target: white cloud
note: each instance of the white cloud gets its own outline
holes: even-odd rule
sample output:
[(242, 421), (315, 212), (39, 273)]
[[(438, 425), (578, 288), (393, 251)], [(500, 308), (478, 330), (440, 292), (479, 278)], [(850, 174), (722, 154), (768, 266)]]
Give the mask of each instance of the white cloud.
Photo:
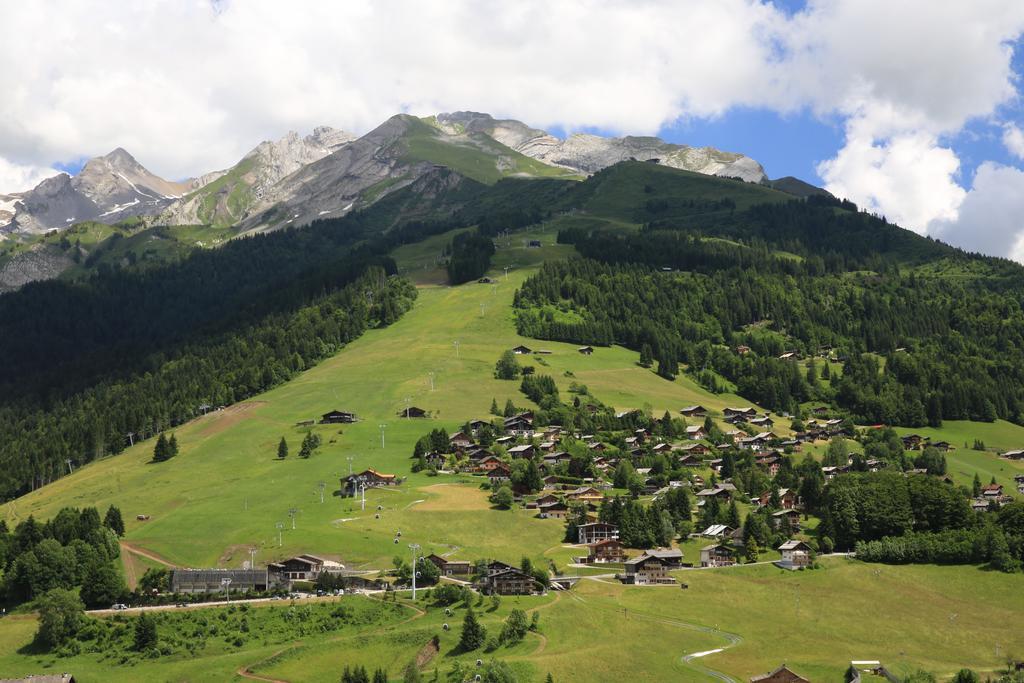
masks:
[(1024, 171), (1019, 169), (986, 161), (977, 169), (971, 189), (960, 204), (958, 214), (951, 219), (937, 220), (928, 226), (928, 232), (943, 240), (971, 251), (1010, 258), (1024, 263)]
[(0, 51), (0, 156), (45, 168), (56, 160), (101, 154), (122, 145), (158, 174), (175, 179), (231, 165), (260, 140), (327, 123), (361, 134), (400, 110), (420, 114), (468, 108), (518, 118), (538, 127), (593, 127), (633, 134), (651, 133), (682, 117), (715, 117), (736, 107), (763, 107), (785, 113), (805, 109), (844, 120), (848, 134), (844, 148), (820, 167), (831, 189), (919, 230), (933, 220), (951, 217), (965, 192), (956, 184), (957, 158), (940, 141), (975, 117), (984, 117), (1015, 96), (1009, 44), (1024, 30), (1024, 1), (935, 2), (931, 0), (811, 0), (804, 10), (790, 17), (766, 0), (521, 0), (517, 3), (437, 0), (319, 2), (152, 0), (124, 3), (84, 0), (60, 4), (0, 0), (5, 32)]
[(1009, 123), (1004, 126), (1004, 131), (1002, 139), (1004, 145), (1010, 153), (1019, 158), (1024, 159), (1024, 134), (1018, 126), (1012, 123)]
[(0, 192), (17, 192), (30, 189), (46, 178), (60, 173), (56, 169), (31, 165), (19, 165), (0, 157)]

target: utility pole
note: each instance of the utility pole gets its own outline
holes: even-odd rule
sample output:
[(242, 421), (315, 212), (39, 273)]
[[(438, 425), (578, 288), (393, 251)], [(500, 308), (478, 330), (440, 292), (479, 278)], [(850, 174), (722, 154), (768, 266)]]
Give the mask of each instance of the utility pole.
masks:
[(68, 471), (69, 475), (73, 473), (72, 459), (67, 459), (66, 462), (68, 469)]
[(378, 425), (380, 430), (381, 440), (381, 448), (384, 449), (385, 447), (385, 430), (387, 426), (386, 424), (382, 423)]
[(430, 384), (430, 390), (434, 392), (435, 384), (434, 386), (435, 373), (432, 371), (428, 373)]
[(507, 282), (508, 276), (509, 266), (504, 266), (505, 281), (506, 280)]
[(347, 456), (347, 458), (349, 469), (349, 476), (353, 475), (352, 474), (352, 464), (354, 457), (354, 456), (349, 455), (351, 456)]
[(321, 480), (318, 484), (320, 499), (320, 503), (323, 504), (324, 500), (324, 493), (326, 485), (325, 481)]
[(485, 312), (485, 303), (481, 302), (480, 305), (480, 313), (481, 317), (483, 317)]
[(459, 352), (460, 342), (456, 340), (456, 341), (452, 342), (455, 348), (457, 358), (459, 358)]
[(288, 512), (291, 519), (291, 526), (292, 530), (296, 530), (296, 524), (295, 520), (297, 515), (298, 509), (294, 508), (290, 508)]
[(257, 552), (257, 547), (250, 547), (249, 551), (251, 559), (250, 562), (250, 569), (256, 569), (255, 561)]
[(278, 547), (282, 547), (282, 531), (284, 527), (284, 523), (278, 521), (275, 526), (277, 530), (278, 538)]
[(361, 483), (360, 486), (362, 499), (361, 506), (361, 510), (365, 512), (365, 503), (366, 505), (365, 492), (366, 488), (365, 483)]
[(406, 405), (405, 414), (406, 419), (409, 419), (410, 415), (410, 397), (406, 396), (404, 399)]
[(130, 446), (134, 446), (134, 439), (135, 433), (133, 432), (129, 432), (126, 436), (128, 437), (130, 442)]
[(221, 579), (221, 583), (224, 588), (225, 593), (227, 602), (230, 602), (230, 585), (233, 580), (229, 577), (225, 577)]
[(412, 566), (412, 600), (415, 601), (416, 597), (416, 579), (418, 571), (417, 566), (417, 550), (421, 547), (417, 544), (414, 543), (409, 546), (412, 552), (413, 561)]

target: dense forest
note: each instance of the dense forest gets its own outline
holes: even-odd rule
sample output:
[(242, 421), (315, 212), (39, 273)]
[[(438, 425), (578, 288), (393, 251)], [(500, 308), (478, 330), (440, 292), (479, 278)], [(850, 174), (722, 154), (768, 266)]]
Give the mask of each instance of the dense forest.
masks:
[[(519, 333), (533, 337), (603, 345), (619, 343), (651, 356), (660, 374), (671, 378), (683, 362), (694, 377), (715, 391), (721, 377), (732, 383), (740, 394), (774, 410), (794, 412), (798, 403), (810, 400), (833, 401), (859, 421), (915, 426), (940, 424), (943, 419), (992, 420), (999, 417), (1020, 423), (1024, 406), (1024, 314), (1019, 303), (1024, 292), (1024, 269), (999, 260), (970, 257), (862, 214), (847, 217), (827, 206), (838, 223), (863, 222), (881, 234), (900, 233), (883, 252), (864, 248), (847, 253), (836, 239), (836, 251), (822, 254), (795, 243), (784, 227), (807, 213), (820, 219), (822, 207), (793, 202), (769, 207), (789, 248), (809, 254), (800, 258), (763, 242), (750, 245), (692, 234), (684, 230), (647, 229), (634, 234), (593, 231), (564, 231), (559, 240), (572, 243), (587, 259), (545, 264), (540, 273), (528, 280), (516, 296)], [(936, 277), (910, 267), (922, 254), (934, 257), (949, 252), (973, 268), (984, 267), (985, 277)], [(842, 372), (833, 372), (822, 357), (810, 367), (778, 356), (795, 351), (797, 357), (831, 356), (842, 362)], [(750, 353), (736, 353), (740, 346), (750, 347)]]

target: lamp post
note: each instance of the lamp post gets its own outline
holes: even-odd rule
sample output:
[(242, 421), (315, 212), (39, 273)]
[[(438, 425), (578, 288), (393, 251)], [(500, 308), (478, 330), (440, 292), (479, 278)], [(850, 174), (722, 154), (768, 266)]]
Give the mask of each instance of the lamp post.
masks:
[(384, 449), (385, 447), (385, 430), (387, 425), (383, 423), (378, 425), (380, 431), (381, 439), (381, 448)]
[(413, 561), (412, 566), (412, 600), (415, 601), (416, 597), (416, 577), (418, 572), (417, 567), (417, 550), (421, 547), (417, 544), (414, 543), (409, 545), (410, 549), (412, 552)]
[(282, 545), (282, 531), (284, 527), (284, 523), (278, 521), (275, 526), (277, 530), (278, 536), (278, 546), (281, 547)]
[(227, 602), (230, 602), (230, 585), (232, 581), (231, 577), (223, 577), (221, 580), (221, 585), (223, 586), (225, 593)]

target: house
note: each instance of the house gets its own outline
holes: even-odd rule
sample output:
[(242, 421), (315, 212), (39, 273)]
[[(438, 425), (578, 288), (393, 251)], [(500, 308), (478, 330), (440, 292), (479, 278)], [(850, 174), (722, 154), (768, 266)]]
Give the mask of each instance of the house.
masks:
[(444, 454), (439, 453), (435, 451), (432, 451), (424, 455), (424, 459), (428, 467), (438, 470), (443, 468), (446, 462), (447, 458)]
[(624, 583), (638, 585), (674, 584), (675, 580), (669, 573), (670, 568), (669, 563), (656, 555), (645, 552), (638, 557), (624, 561), (624, 572), (622, 579)]
[(487, 471), (487, 474), (492, 490), (510, 481), (511, 473), (511, 469), (503, 463), (501, 463)]
[(562, 463), (568, 462), (571, 460), (571, 456), (568, 452), (562, 451), (549, 453), (544, 455), (542, 459), (545, 464), (549, 466), (556, 466)]
[(618, 538), (619, 532), (617, 525), (604, 522), (594, 522), (585, 524), (578, 525), (578, 544), (589, 545), (604, 540)]
[(783, 360), (800, 360), (800, 354), (795, 351), (788, 351), (778, 356), (778, 359)]
[(604, 493), (593, 487), (579, 487), (579, 488), (566, 492), (565, 496), (567, 500), (577, 501), (587, 503), (598, 503), (604, 500)]
[(714, 488), (707, 488), (697, 492), (698, 506), (703, 505), (705, 501), (713, 497), (718, 499), (723, 502), (727, 503), (731, 498), (731, 491), (736, 489), (731, 484), (727, 486), (723, 484), (719, 484)]
[(845, 466), (826, 466), (822, 467), (822, 472), (828, 482), (830, 481), (840, 474), (848, 473), (851, 468), (847, 465)]
[(691, 440), (697, 440), (706, 438), (707, 434), (702, 426), (687, 426), (685, 431), (686, 433), (686, 437)]
[(503, 467), (504, 463), (496, 456), (492, 454), (487, 454), (482, 457), (478, 458), (475, 463), (475, 467), (478, 471), (485, 472), (489, 472), (499, 467)]
[(695, 405), (682, 408), (679, 413), (686, 417), (706, 417), (708, 412), (706, 408), (700, 405)]
[(758, 412), (752, 407), (743, 408), (727, 407), (723, 410), (723, 414), (726, 418), (733, 417), (742, 417), (748, 419), (756, 417)]
[(513, 354), (518, 355), (527, 355), (532, 353), (532, 350), (530, 348), (523, 345), (517, 346), (512, 348)]
[(434, 564), (438, 569), (442, 576), (463, 576), (472, 574), (473, 569), (471, 561), (456, 561), (448, 559), (436, 554), (431, 554), (425, 558)]
[(1001, 454), (1001, 457), (1009, 459), (1018, 460), (1024, 460), (1024, 450), (1010, 450), (1012, 451), (1007, 451)]
[(879, 680), (898, 682), (900, 678), (896, 676), (878, 661), (872, 660), (866, 660), (856, 661), (850, 661), (850, 666), (849, 670), (852, 674), (849, 678), (849, 683), (862, 683), (862, 674), (867, 674)]
[(513, 417), (505, 419), (503, 426), (505, 431), (517, 437), (530, 437), (533, 433), (533, 426), (532, 421), (522, 417)]
[(902, 437), (901, 440), (905, 450), (920, 450), (927, 440), (926, 438), (916, 434), (912, 434)]
[(777, 452), (773, 451), (766, 453), (762, 453), (755, 456), (755, 464), (765, 469), (770, 477), (775, 477), (781, 467), (782, 461), (782, 456)]
[(731, 536), (735, 531), (732, 527), (722, 524), (715, 524), (710, 526), (702, 532), (701, 531), (700, 536), (711, 538), (723, 538), (727, 536)]
[(748, 421), (751, 425), (762, 428), (766, 428), (770, 430), (774, 425), (773, 420), (769, 417), (765, 416), (763, 417), (757, 417), (753, 418)]
[(507, 449), (507, 453), (511, 458), (516, 459), (523, 458), (528, 459), (532, 459), (536, 453), (536, 449), (531, 444), (523, 444), (510, 447)]
[(811, 409), (812, 414), (818, 417), (822, 417), (826, 416), (829, 412), (829, 407), (825, 406), (818, 406)]
[(322, 415), (321, 420), (320, 419), (321, 424), (344, 424), (356, 422), (356, 416), (354, 413), (343, 411), (334, 410)]
[(994, 483), (982, 487), (981, 492), (982, 497), (986, 499), (1000, 499), (1003, 495), (1003, 488), (1001, 484)]
[(664, 443), (659, 443), (652, 446), (652, 451), (656, 453), (667, 453), (671, 452), (672, 448), (670, 444)]
[(533, 576), (524, 572), (517, 568), (511, 567), (504, 570), (491, 573), (481, 579), (478, 585), (481, 591), (485, 594), (510, 595), (527, 595), (542, 591), (542, 587)]
[(788, 520), (791, 529), (795, 530), (800, 528), (800, 513), (793, 509), (782, 509), (771, 514), (770, 522), (773, 528), (778, 529), (782, 526), (782, 519)]
[(947, 452), (951, 450), (955, 450), (955, 446), (947, 441), (938, 441), (930, 443), (930, 446), (939, 450), (943, 452)]
[(592, 355), (594, 351), (593, 347), (589, 346), (584, 346), (577, 349), (578, 353), (588, 356)]
[[(799, 497), (796, 491), (786, 488), (778, 488), (778, 495), (780, 502), (780, 509), (785, 510), (789, 510), (797, 508), (800, 503)], [(761, 493), (757, 500), (762, 507), (768, 505), (771, 498), (771, 490)]]
[(470, 435), (467, 435), (465, 432), (459, 431), (449, 437), (449, 445), (455, 449), (463, 449), (468, 448), (473, 445), (473, 441)]
[(746, 355), (751, 352), (751, 348), (746, 345), (740, 345), (735, 348), (735, 352), (739, 355)]
[(340, 574), (344, 572), (345, 568), (343, 564), (322, 558), (318, 556), (307, 554), (303, 554), (274, 563), (268, 565), (269, 576), (271, 585), (288, 583), (295, 581), (314, 581), (321, 573)]
[(749, 678), (751, 683), (809, 683), (809, 680), (797, 674), (791, 670), (784, 663), (780, 667), (768, 673)]
[(645, 551), (645, 554), (659, 558), (669, 569), (677, 569), (682, 566), (683, 554), (681, 550), (674, 548), (668, 548), (666, 549), (653, 549)]
[(789, 540), (780, 545), (778, 549), (782, 556), (779, 564), (788, 568), (802, 568), (810, 565), (812, 548), (801, 540)]
[(593, 543), (588, 544), (588, 556), (585, 558), (587, 563), (623, 562), (627, 559), (624, 550), (620, 541), (615, 538), (610, 538)]
[(234, 591), (265, 591), (271, 585), (267, 567), (262, 569), (171, 569), (170, 588), (173, 593), (191, 594), (196, 593), (211, 593), (224, 592), (226, 583)]
[(715, 544), (702, 548), (700, 556), (701, 567), (722, 567), (735, 565), (736, 561), (731, 547), (724, 544)]
[(538, 517), (544, 519), (565, 519), (568, 514), (568, 506), (560, 500), (537, 505), (539, 512)]
[(424, 409), (414, 406), (409, 406), (397, 412), (399, 417), (412, 418), (425, 418), (429, 416), (429, 412)]
[(710, 453), (710, 448), (704, 444), (700, 443), (693, 443), (681, 446), (678, 450), (691, 454), (699, 456), (703, 456)]
[(342, 496), (350, 497), (357, 495), (360, 488), (370, 488), (390, 486), (396, 486), (400, 483), (400, 479), (394, 474), (386, 474), (380, 473), (372, 469), (368, 469), (361, 472), (344, 477), (340, 480)]
[(679, 465), (685, 467), (700, 467), (704, 465), (702, 459), (693, 454), (687, 454), (679, 457)]

